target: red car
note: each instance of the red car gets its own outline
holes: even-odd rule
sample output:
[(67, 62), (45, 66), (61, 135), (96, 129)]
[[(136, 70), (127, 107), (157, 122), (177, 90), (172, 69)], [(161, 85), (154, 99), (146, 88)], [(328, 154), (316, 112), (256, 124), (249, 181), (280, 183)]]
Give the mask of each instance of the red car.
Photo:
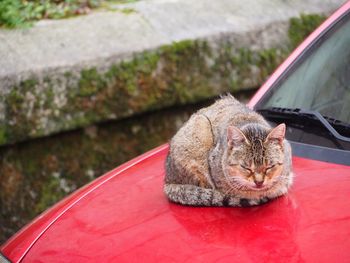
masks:
[(288, 126), (287, 135), (293, 149), (293, 167), (295, 175), (294, 185), (287, 195), (260, 206), (247, 208), (225, 207), (189, 207), (170, 203), (163, 193), (164, 163), (169, 145), (161, 146), (115, 169), (74, 193), (44, 213), (9, 240), (1, 248), (0, 262), (193, 262), (350, 262), (350, 63), (350, 2), (347, 2), (302, 43), (277, 70), (249, 102), (249, 106), (262, 114), (272, 124), (284, 122)]

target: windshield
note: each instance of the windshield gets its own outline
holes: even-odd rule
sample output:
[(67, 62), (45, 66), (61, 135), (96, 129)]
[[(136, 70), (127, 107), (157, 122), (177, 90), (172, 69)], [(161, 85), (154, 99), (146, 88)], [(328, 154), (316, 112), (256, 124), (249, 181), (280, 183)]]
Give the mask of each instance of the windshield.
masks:
[(335, 30), (332, 35), (325, 39), (321, 45), (315, 48), (312, 53), (291, 74), (274, 90), (274, 94), (268, 98), (263, 107), (274, 107), (299, 108), (318, 111), (325, 116), (332, 117), (345, 122), (350, 123), (350, 20), (348, 20)]
[[(350, 136), (350, 134), (343, 134), (349, 132), (350, 125), (350, 23), (349, 14), (347, 14), (326, 33), (317, 40), (299, 59), (275, 85), (270, 90), (255, 107), (257, 110), (266, 109), (271, 109), (272, 107), (294, 109), (296, 108), (320, 113), (329, 120), (331, 118), (342, 124), (333, 126), (341, 135)], [(342, 146), (337, 143), (325, 143), (324, 146), (343, 149), (350, 149), (350, 148)], [(313, 132), (319, 137), (323, 134), (317, 130), (323, 130), (322, 123), (316, 130), (313, 126)], [(307, 130), (307, 124), (301, 126), (299, 120), (298, 129)], [(295, 135), (292, 140), (300, 141), (300, 131), (297, 139)], [(279, 118), (280, 123), (284, 119)]]

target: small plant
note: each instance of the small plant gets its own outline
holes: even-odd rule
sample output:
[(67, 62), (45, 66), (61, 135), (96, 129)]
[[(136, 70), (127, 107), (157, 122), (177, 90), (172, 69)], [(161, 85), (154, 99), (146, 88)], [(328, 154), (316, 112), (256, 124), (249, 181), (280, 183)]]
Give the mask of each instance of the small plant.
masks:
[(23, 18), (21, 10), (22, 6), (21, 2), (18, 0), (4, 0), (0, 1), (0, 26), (5, 26), (10, 28), (17, 27), (23, 24), (24, 22), (24, 18)]
[[(95, 0), (0, 0), (0, 27), (10, 28), (21, 27), (25, 27), (29, 25), (34, 21), (42, 19), (60, 19), (83, 14), (89, 13), (92, 9), (104, 6), (107, 2), (118, 3), (125, 3), (133, 1)], [(123, 9), (124, 13), (129, 13), (133, 11), (132, 9)]]

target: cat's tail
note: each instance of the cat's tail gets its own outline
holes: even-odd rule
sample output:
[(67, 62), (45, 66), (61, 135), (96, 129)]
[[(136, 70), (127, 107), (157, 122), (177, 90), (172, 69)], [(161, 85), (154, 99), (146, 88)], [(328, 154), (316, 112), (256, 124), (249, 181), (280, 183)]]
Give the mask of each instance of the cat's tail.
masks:
[(164, 191), (169, 200), (173, 202), (178, 203), (185, 205), (198, 206), (223, 206), (224, 196), (219, 192), (212, 189), (204, 188), (192, 185), (184, 184), (165, 184)]
[(269, 202), (270, 198), (264, 197), (260, 199), (249, 199), (231, 196), (225, 196), (220, 192), (214, 189), (203, 188), (198, 186), (186, 184), (165, 184), (164, 191), (166, 195), (170, 201), (184, 205), (193, 206), (220, 206), (243, 207), (247, 207), (259, 205)]

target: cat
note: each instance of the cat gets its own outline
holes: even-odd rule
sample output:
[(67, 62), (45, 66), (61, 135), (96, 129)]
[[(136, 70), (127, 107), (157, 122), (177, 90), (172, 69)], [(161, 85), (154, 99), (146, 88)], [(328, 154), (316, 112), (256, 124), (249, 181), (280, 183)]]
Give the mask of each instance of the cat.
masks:
[(187, 122), (182, 126), (171, 140), (169, 152), (166, 159), (166, 170), (164, 192), (170, 201), (184, 205), (201, 206), (252, 206), (262, 204), (282, 195), (286, 194), (293, 181), (291, 154), (291, 146), (285, 138), (285, 124), (280, 124), (274, 128), (260, 115), (242, 104), (231, 95), (225, 95), (210, 106), (202, 109), (193, 114)]

